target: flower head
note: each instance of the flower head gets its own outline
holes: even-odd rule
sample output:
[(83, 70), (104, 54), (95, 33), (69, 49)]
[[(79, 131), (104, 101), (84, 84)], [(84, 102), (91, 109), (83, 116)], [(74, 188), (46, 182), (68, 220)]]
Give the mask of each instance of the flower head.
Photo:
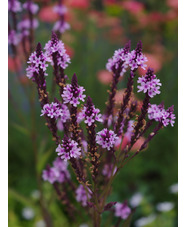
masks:
[(61, 4), (59, 6), (59, 4), (55, 6), (54, 5), (53, 10), (54, 12), (60, 15), (64, 15), (67, 11), (67, 10), (66, 6), (65, 6)]
[(70, 178), (70, 174), (68, 170), (67, 171), (68, 163), (62, 160), (58, 157), (54, 160), (52, 167), (48, 166), (46, 170), (43, 170), (43, 174), (42, 176), (45, 181), (49, 181), (52, 185), (54, 182), (58, 182), (61, 183), (65, 181)]
[(133, 72), (134, 71), (140, 66), (144, 69), (146, 68), (146, 66), (145, 62), (147, 62), (147, 59), (143, 53), (142, 55), (142, 44), (140, 41), (137, 45), (136, 49), (129, 52), (130, 48), (130, 43), (131, 42), (127, 43), (123, 49), (119, 49), (114, 52), (114, 56), (108, 60), (108, 62), (106, 65), (107, 70), (111, 72), (113, 72), (119, 68), (120, 66), (120, 76), (124, 76), (123, 75), (126, 71), (129, 66)]
[(87, 186), (87, 192), (85, 189), (83, 186), (84, 185), (79, 185), (79, 186), (76, 190), (76, 199), (79, 203), (80, 201), (83, 207), (84, 205), (84, 207), (88, 205), (87, 204), (88, 199), (92, 198), (91, 197), (91, 192), (89, 188)]
[(58, 155), (58, 157), (59, 155), (61, 159), (66, 161), (70, 159), (71, 158), (79, 158), (81, 154), (81, 148), (78, 147), (78, 143), (76, 141), (69, 139), (66, 135), (62, 141), (62, 144), (59, 144), (57, 148), (56, 147), (56, 151)]
[(123, 219), (127, 219), (127, 218), (130, 214), (131, 213), (131, 209), (127, 206), (127, 202), (121, 203), (117, 202), (117, 204), (115, 206), (115, 216), (117, 217), (121, 217)]
[(43, 170), (43, 172), (42, 177), (44, 181), (48, 181), (52, 184), (54, 183), (59, 176), (59, 172), (53, 167), (49, 167), (45, 170)]
[(16, 31), (15, 30), (11, 30), (8, 35), (8, 43), (11, 44), (15, 45), (15, 46), (20, 42), (21, 38), (20, 34), (16, 34)]
[(45, 104), (43, 107), (41, 116), (45, 115), (51, 118), (59, 119), (58, 118), (64, 123), (69, 119), (70, 119), (70, 113), (68, 107), (66, 105), (52, 102), (51, 104)]
[(22, 11), (21, 4), (18, 0), (9, 0), (8, 3), (8, 10), (14, 12), (14, 13), (21, 12)]
[(70, 62), (70, 58), (68, 54), (66, 52), (66, 48), (65, 50), (64, 43), (60, 40), (58, 39), (55, 33), (52, 33), (52, 39), (46, 43), (44, 48), (46, 52), (46, 55), (51, 58), (51, 59), (53, 65), (53, 60), (52, 58), (53, 54), (56, 54), (57, 59), (57, 63), (61, 68), (65, 69), (68, 65)]
[(124, 76), (122, 75), (126, 72), (126, 68), (128, 68), (128, 63), (126, 61), (127, 57), (128, 59), (128, 55), (130, 48), (130, 43), (131, 42), (127, 43), (123, 49), (119, 49), (115, 51), (113, 57), (109, 59), (107, 64), (106, 65), (106, 69), (111, 72), (113, 72), (119, 68), (120, 65), (121, 69), (120, 76)]
[(67, 30), (71, 29), (70, 28), (70, 24), (65, 21), (62, 21), (58, 20), (54, 25), (53, 30), (57, 32), (58, 31), (62, 34)]
[(102, 148), (105, 148), (109, 150), (116, 144), (116, 141), (120, 138), (113, 132), (115, 131), (109, 130), (106, 128), (105, 127), (102, 131), (98, 132), (96, 138), (96, 142), (100, 145), (101, 145)]
[(27, 10), (33, 14), (36, 14), (38, 12), (39, 8), (39, 6), (31, 1), (29, 1), (23, 4), (23, 8)]
[(139, 90), (137, 91), (139, 92), (148, 93), (148, 94), (151, 98), (155, 96), (156, 94), (160, 94), (160, 91), (159, 90), (161, 85), (160, 80), (155, 77), (157, 76), (153, 74), (154, 70), (150, 68), (148, 68), (148, 69), (145, 76), (141, 77), (139, 77), (137, 82), (139, 83), (137, 84), (141, 84), (137, 86)]
[(173, 125), (174, 127), (175, 119), (175, 114), (173, 114), (174, 108), (173, 106), (169, 107), (166, 111), (161, 103), (160, 105), (153, 104), (149, 106), (148, 111), (148, 117), (150, 120), (154, 120), (159, 122), (163, 122), (162, 123), (165, 127), (169, 125), (170, 123), (172, 127)]
[(82, 119), (86, 119), (83, 121), (89, 126), (90, 126), (96, 121), (103, 122), (102, 115), (98, 112), (100, 112), (100, 110), (94, 106), (90, 97), (88, 95), (87, 102), (87, 103), (82, 110), (78, 115), (78, 121), (79, 123)]
[(77, 106), (80, 102), (80, 100), (84, 102), (85, 100), (83, 99), (87, 96), (82, 93), (86, 90), (83, 87), (78, 85), (77, 82), (77, 78), (75, 74), (74, 74), (72, 79), (72, 83), (71, 84), (67, 84), (64, 88), (64, 90), (62, 96), (64, 103), (69, 103), (75, 107), (77, 107)]
[(29, 19), (25, 19), (19, 22), (18, 25), (18, 29), (22, 31), (23, 30), (29, 30), (31, 27), (31, 25), (33, 29), (36, 29), (39, 25), (39, 23), (37, 19), (35, 17), (32, 22), (31, 24), (31, 21)]
[(38, 74), (39, 74), (40, 70), (44, 73), (45, 76), (47, 76), (46, 70), (48, 66), (49, 65), (45, 62), (49, 62), (50, 60), (46, 54), (42, 52), (41, 45), (42, 44), (38, 43), (36, 51), (31, 54), (29, 58), (29, 61), (27, 62), (29, 65), (26, 70), (27, 71), (27, 75), (26, 75), (29, 79), (33, 78), (35, 73)]

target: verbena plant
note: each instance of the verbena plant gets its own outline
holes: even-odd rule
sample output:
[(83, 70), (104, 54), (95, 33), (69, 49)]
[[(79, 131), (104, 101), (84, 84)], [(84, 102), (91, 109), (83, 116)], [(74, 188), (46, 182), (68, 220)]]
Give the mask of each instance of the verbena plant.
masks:
[[(125, 46), (125, 47), (115, 51), (113, 57), (109, 59), (106, 67), (113, 75), (111, 87), (108, 100), (104, 114), (101, 114), (99, 109), (94, 104), (90, 96), (86, 98), (84, 86), (79, 86), (76, 74), (73, 75), (71, 83), (67, 83), (68, 79), (64, 71), (70, 63), (70, 58), (67, 54), (63, 42), (58, 39), (54, 32), (50, 41), (45, 46), (43, 50), (39, 42), (37, 46), (36, 51), (32, 53), (28, 61), (27, 76), (36, 84), (41, 108), (41, 115), (46, 119), (46, 124), (51, 132), (53, 139), (56, 143), (56, 158), (53, 163), (52, 166), (48, 164), (42, 175), (43, 179), (52, 184), (65, 208), (69, 218), (73, 219), (82, 212), (86, 212), (89, 217), (92, 221), (94, 227), (98, 227), (101, 225), (102, 215), (104, 211), (112, 212), (118, 219), (116, 226), (130, 217), (133, 211), (127, 204), (127, 200), (120, 202), (115, 201), (107, 203), (107, 199), (112, 190), (112, 183), (118, 173), (125, 165), (129, 161), (146, 148), (148, 144), (160, 129), (169, 125), (173, 126), (175, 117), (173, 113), (173, 105), (166, 110), (163, 103), (157, 105), (152, 103), (152, 98), (160, 92), (161, 83), (154, 73), (153, 68), (148, 68), (145, 75), (137, 78), (138, 92), (144, 93), (144, 97), (140, 111), (138, 109), (138, 101), (134, 99), (133, 90), (139, 66), (146, 70), (146, 62), (148, 60), (142, 52), (142, 43), (139, 42), (135, 50), (130, 51), (130, 41)], [(55, 98), (52, 101), (47, 90), (46, 78), (48, 65), (51, 64), (53, 68), (54, 79), (59, 88), (60, 99)], [(116, 108), (115, 97), (119, 80), (129, 70), (128, 80), (123, 95), (123, 99), (119, 109)], [(133, 152), (132, 148), (145, 133), (147, 134), (146, 138), (137, 151)], [(126, 145), (122, 146), (123, 138), (127, 135), (128, 140)], [(78, 210), (77, 203), (79, 202), (84, 209)], [(97, 122), (102, 129), (101, 131), (97, 131)]]

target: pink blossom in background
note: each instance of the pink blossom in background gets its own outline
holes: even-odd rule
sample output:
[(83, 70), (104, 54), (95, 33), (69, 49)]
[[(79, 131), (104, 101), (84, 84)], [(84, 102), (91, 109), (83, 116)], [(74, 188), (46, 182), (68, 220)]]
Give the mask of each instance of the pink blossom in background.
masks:
[(167, 5), (170, 7), (177, 9), (178, 7), (178, 0), (167, 0)]
[(72, 7), (80, 9), (87, 9), (88, 8), (90, 4), (88, 0), (69, 0), (67, 1), (69, 6)]
[(164, 13), (153, 11), (155, 12), (152, 12), (148, 15), (149, 19), (149, 23), (151, 24), (152, 23), (161, 22), (165, 21), (165, 14), (162, 14)]
[[(139, 148), (140, 150), (141, 145), (144, 143), (145, 139), (146, 138), (142, 137), (141, 138), (137, 140), (135, 144), (133, 146), (131, 150), (134, 151), (138, 150)], [(118, 149), (120, 149), (120, 146), (122, 150), (123, 149), (125, 148), (127, 144), (130, 144), (130, 138), (128, 136), (124, 136), (122, 143), (119, 145), (115, 147)]]
[[(158, 72), (162, 67), (162, 63), (156, 55), (152, 54), (145, 53), (145, 55), (148, 59), (147, 63), (146, 61), (147, 67), (149, 67), (153, 68), (155, 72)], [(145, 70), (140, 67), (138, 72), (140, 73), (138, 74), (144, 75), (146, 72), (146, 70)]]
[(97, 77), (100, 82), (104, 84), (110, 84), (112, 80), (112, 73), (107, 71), (108, 70), (101, 70), (97, 73)]
[(53, 6), (46, 6), (42, 8), (41, 9), (39, 13), (39, 17), (41, 21), (48, 22), (55, 22), (59, 17), (57, 13), (55, 11), (54, 13)]
[[(8, 70), (12, 72), (15, 72), (16, 70), (16, 66), (19, 71), (21, 68), (21, 63), (19, 58), (14, 59), (10, 56), (8, 56)], [(16, 64), (15, 62), (16, 60)]]
[(176, 19), (178, 19), (178, 12), (176, 8), (176, 10), (172, 9), (170, 10), (166, 13), (166, 20), (168, 21)]
[[(120, 89), (122, 90), (119, 90), (116, 92), (115, 99), (116, 104), (121, 104), (123, 100), (123, 97), (125, 89)], [(140, 111), (142, 106), (142, 101), (137, 98), (135, 98), (137, 97), (133, 94), (131, 98), (134, 100), (136, 100), (138, 103), (137, 107), (137, 111), (141, 112)]]
[(69, 46), (65, 44), (66, 52), (70, 57), (71, 59), (74, 55), (74, 49)]
[(122, 3), (122, 5), (123, 9), (127, 10), (132, 14), (137, 14), (144, 10), (144, 6), (143, 3), (135, 1), (126, 1)]

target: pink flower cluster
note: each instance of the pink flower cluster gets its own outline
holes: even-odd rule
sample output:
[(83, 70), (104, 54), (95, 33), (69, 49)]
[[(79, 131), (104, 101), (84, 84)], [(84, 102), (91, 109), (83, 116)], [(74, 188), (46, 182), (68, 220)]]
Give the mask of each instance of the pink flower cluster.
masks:
[(39, 23), (37, 19), (35, 17), (32, 22), (32, 25), (31, 22), (29, 19), (25, 19), (19, 22), (18, 25), (18, 29), (22, 31), (23, 30), (25, 30), (29, 32), (28, 30), (31, 28), (31, 25), (33, 29), (36, 29), (38, 27)]
[(66, 14), (67, 10), (67, 8), (61, 4), (62, 5), (58, 5), (54, 6), (53, 10), (61, 17), (60, 20), (57, 21), (54, 25), (53, 30), (55, 31), (59, 31), (61, 34), (65, 32), (65, 31), (70, 29), (70, 24), (65, 21), (64, 20), (64, 15)]
[(103, 122), (102, 116), (99, 112), (101, 111), (93, 105), (91, 109), (85, 106), (84, 107), (80, 113), (78, 115), (78, 122), (83, 121), (81, 120), (86, 119), (84, 120), (85, 124), (87, 124), (89, 127), (90, 125), (91, 127), (92, 123), (96, 122), (94, 121)]
[(41, 52), (40, 56), (37, 56), (36, 51), (34, 52), (30, 55), (29, 60), (27, 63), (31, 64), (27, 67), (26, 72), (27, 70), (27, 72), (26, 76), (30, 79), (34, 77), (34, 73), (37, 73), (38, 74), (41, 69), (43, 71), (45, 76), (49, 75), (46, 72), (46, 68), (47, 70), (48, 64), (45, 62), (49, 62), (50, 60), (46, 54), (41, 51)]
[(163, 84), (161, 84), (159, 79), (157, 79), (155, 74), (154, 74), (152, 69), (148, 68), (146, 75), (138, 78), (138, 81), (137, 81), (139, 85), (136, 87), (139, 89), (138, 92), (148, 93), (148, 94), (152, 99), (156, 94), (160, 94), (160, 90), (159, 92), (160, 86)]
[(122, 203), (117, 202), (115, 206), (115, 216), (117, 217), (121, 217), (123, 219), (127, 219), (127, 218), (130, 214), (131, 213), (131, 209), (128, 207), (126, 202)]
[(57, 63), (61, 68), (65, 69), (68, 65), (70, 62), (70, 58), (68, 54), (66, 52), (66, 48), (65, 50), (64, 44), (61, 40), (57, 40), (56, 38), (55, 42), (51, 40), (46, 43), (44, 48), (46, 52), (47, 56), (51, 58), (52, 64), (53, 64), (52, 58), (52, 54), (57, 53)]
[(162, 123), (165, 127), (169, 125), (170, 123), (173, 128), (175, 121), (175, 114), (173, 114), (173, 106), (169, 108), (166, 111), (163, 106), (163, 105), (160, 104), (160, 105), (153, 104), (149, 106), (148, 111), (148, 117), (150, 120), (154, 120), (157, 121), (162, 122)]
[(64, 90), (62, 96), (64, 103), (69, 103), (75, 107), (77, 107), (77, 106), (80, 102), (80, 100), (84, 102), (85, 100), (83, 99), (87, 96), (82, 93), (85, 91), (84, 87), (80, 86), (77, 86), (77, 87), (70, 85), (72, 84), (67, 84), (64, 88)]
[(80, 201), (83, 207), (87, 206), (87, 203), (88, 199), (92, 198), (91, 197), (91, 192), (89, 188), (87, 186), (87, 192), (85, 189), (83, 186), (84, 185), (79, 185), (79, 186), (76, 190), (76, 199), (79, 203)]
[(43, 170), (42, 178), (46, 181), (49, 181), (52, 185), (55, 182), (63, 183), (64, 182), (71, 177), (70, 176), (68, 169), (67, 171), (68, 163), (62, 160), (58, 157), (54, 160), (52, 167), (49, 167), (45, 170)]
[(15, 30), (11, 30), (8, 35), (8, 43), (11, 44), (15, 45), (15, 46), (19, 43), (21, 39), (21, 35), (16, 33)]
[(21, 12), (22, 11), (21, 4), (18, 0), (12, 0), (14, 1), (10, 0), (8, 2), (8, 10), (14, 12), (14, 13)]
[(110, 150), (116, 143), (119, 138), (114, 132), (115, 131), (109, 130), (106, 128), (105, 127), (102, 131), (98, 132), (96, 138), (96, 142), (100, 145), (101, 145), (102, 148), (107, 148), (105, 149)]
[(69, 110), (67, 106), (63, 104), (60, 104), (52, 102), (51, 104), (46, 104), (44, 105), (42, 110), (40, 111), (42, 112), (41, 116), (45, 115), (51, 118), (59, 119), (58, 118), (64, 123), (69, 119), (70, 119), (70, 114)]
[(70, 24), (64, 21), (59, 21), (61, 20), (57, 21), (54, 25), (53, 29), (54, 31), (58, 31), (62, 34), (67, 30), (71, 29), (70, 28)]
[(31, 1), (29, 2), (27, 2), (23, 4), (23, 8), (29, 11), (33, 14), (36, 14), (38, 12), (39, 8), (39, 6)]
[(139, 53), (135, 50), (130, 51), (132, 52), (126, 52), (124, 47), (124, 49), (119, 49), (115, 51), (113, 57), (109, 59), (107, 65), (106, 63), (106, 68), (109, 72), (113, 72), (113, 70), (117, 70), (119, 67), (120, 65), (121, 69), (120, 76), (123, 76), (126, 71), (129, 66), (131, 70), (136, 70), (139, 66), (144, 69), (146, 68), (146, 66), (145, 62), (147, 62), (147, 59), (144, 54), (140, 53)]
[(59, 144), (57, 148), (56, 147), (56, 151), (58, 155), (59, 157), (60, 155), (60, 158), (66, 161), (70, 159), (71, 158), (79, 158), (81, 154), (81, 148), (78, 147), (78, 143), (76, 141), (72, 140), (65, 136), (63, 140), (62, 139), (62, 144)]
[(57, 4), (59, 5), (55, 5), (53, 8), (53, 11), (58, 14), (61, 15), (65, 15), (63, 14), (67, 13), (67, 7), (61, 4), (62, 5)]

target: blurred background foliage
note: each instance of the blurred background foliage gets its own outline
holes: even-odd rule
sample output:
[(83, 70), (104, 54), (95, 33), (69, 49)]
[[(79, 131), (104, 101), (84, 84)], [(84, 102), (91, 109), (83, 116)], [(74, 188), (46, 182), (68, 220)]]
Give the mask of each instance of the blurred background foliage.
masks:
[[(166, 108), (174, 103), (176, 117), (177, 115), (177, 73), (178, 69), (177, 54), (177, 0), (162, 0), (116, 1), (112, 0), (98, 1), (72, 0), (63, 2), (68, 6), (67, 20), (71, 25), (71, 29), (61, 36), (71, 56), (71, 64), (65, 71), (70, 79), (75, 71), (78, 77), (79, 84), (86, 88), (86, 94), (91, 96), (97, 107), (104, 111), (105, 105), (108, 95), (107, 90), (109, 86), (109, 74), (104, 71), (106, 62), (113, 54), (114, 50), (120, 48), (130, 39), (133, 49), (140, 39), (143, 44), (143, 52), (148, 54), (150, 61), (162, 83), (161, 94), (152, 101), (159, 104), (163, 99)], [(35, 86), (26, 79), (24, 69), (22, 73), (22, 77), (18, 80), (11, 65), (11, 49), (9, 48), (9, 136), (9, 227), (45, 227), (39, 203), (40, 196), (37, 179), (39, 179), (47, 208), (52, 217), (54, 227), (69, 226), (78, 226), (83, 223), (89, 224), (87, 217), (78, 217), (76, 225), (69, 223), (63, 210), (63, 206), (57, 201), (57, 197), (52, 187), (47, 183), (40, 181), (40, 176), (44, 167), (55, 158), (55, 145), (47, 128), (44, 124), (44, 119), (40, 117), (40, 108), (36, 93)], [(147, 149), (126, 165), (118, 175), (113, 184), (113, 193), (109, 196), (109, 201), (122, 201), (130, 198), (137, 192), (141, 194), (142, 199), (135, 212), (130, 226), (165, 227), (177, 227), (177, 193), (170, 190), (170, 186), (177, 183), (177, 119), (174, 127), (164, 128), (153, 140)], [(52, 14), (52, 8), (56, 1), (37, 1), (40, 7), (37, 17), (39, 21), (39, 27), (36, 31), (35, 40), (43, 45), (50, 39), (54, 19), (46, 19), (47, 15)], [(157, 204), (166, 201), (173, 203), (174, 208), (163, 211), (157, 210)], [(34, 121), (31, 116), (33, 112), (24, 90), (30, 93), (34, 90), (32, 97), (36, 117)], [(34, 123), (36, 127), (35, 131), (37, 151), (33, 153), (34, 147), (31, 137)], [(103, 226), (109, 226), (106, 222), (110, 216), (106, 211), (103, 217)], [(151, 215), (155, 217), (145, 221), (141, 221), (141, 225), (136, 221), (140, 219)], [(126, 78), (119, 83), (119, 89), (126, 88)], [(52, 70), (52, 68), (47, 79), (47, 83), (50, 91)], [(144, 98), (135, 93), (139, 99)]]

